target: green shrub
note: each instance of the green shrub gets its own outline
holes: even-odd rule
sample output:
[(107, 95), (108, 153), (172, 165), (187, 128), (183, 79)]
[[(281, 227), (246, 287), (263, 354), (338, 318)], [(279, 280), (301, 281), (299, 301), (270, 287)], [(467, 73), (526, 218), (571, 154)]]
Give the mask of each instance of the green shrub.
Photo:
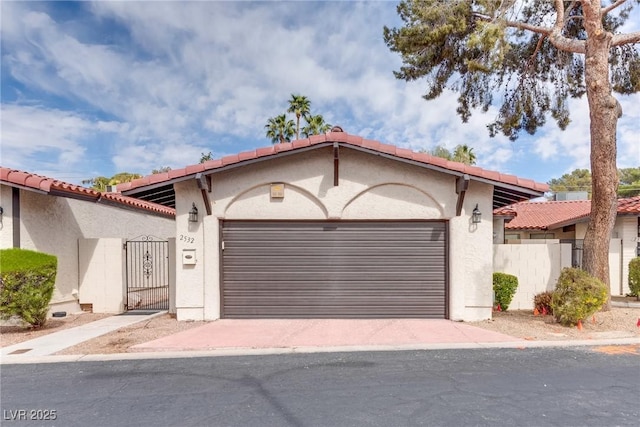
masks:
[(57, 258), (52, 255), (32, 251), (17, 249), (0, 250), (0, 317), (7, 318), (18, 316), (34, 327), (42, 327), (46, 322), (49, 305), (54, 290), (57, 267)]
[(630, 292), (631, 295), (640, 298), (640, 257), (636, 257), (630, 261), (629, 266), (629, 270), (628, 277)]
[(552, 302), (553, 292), (551, 291), (546, 291), (538, 294), (534, 296), (534, 310), (537, 310), (538, 313), (544, 315), (553, 314), (552, 306)]
[(504, 273), (493, 273), (493, 287), (496, 303), (500, 308), (502, 310), (506, 311), (510, 304), (516, 291), (518, 284), (518, 280), (516, 276)]
[(561, 273), (557, 283), (556, 289), (553, 294), (552, 301), (552, 310), (557, 321), (564, 325), (569, 326), (575, 325), (600, 309), (608, 299), (608, 288), (603, 282), (591, 276), (583, 270), (574, 268), (565, 268)]

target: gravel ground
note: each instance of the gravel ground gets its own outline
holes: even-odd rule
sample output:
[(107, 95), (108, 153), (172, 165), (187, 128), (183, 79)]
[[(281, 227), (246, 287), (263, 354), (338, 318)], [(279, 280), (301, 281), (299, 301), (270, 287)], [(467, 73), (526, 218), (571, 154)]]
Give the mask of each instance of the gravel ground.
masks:
[(584, 321), (581, 330), (577, 327), (565, 327), (555, 322), (552, 316), (534, 316), (531, 311), (510, 311), (493, 313), (493, 319), (480, 322), (471, 322), (472, 325), (520, 338), (531, 340), (577, 340), (607, 338), (640, 337), (640, 329), (637, 325), (640, 319), (640, 308), (627, 308), (613, 307), (610, 311), (597, 313), (590, 319)]
[[(611, 311), (598, 313), (591, 319), (584, 322), (583, 329), (564, 327), (554, 322), (552, 316), (535, 316), (529, 311), (517, 311), (495, 312), (492, 320), (472, 322), (468, 324), (519, 338), (530, 340), (582, 340), (606, 338), (640, 337), (640, 329), (637, 325), (640, 318), (640, 308), (624, 308), (614, 307)], [(118, 330), (66, 349), (56, 354), (103, 354), (129, 352), (129, 347), (202, 325), (206, 322), (179, 322), (167, 314)], [(16, 327), (0, 327), (1, 336), (0, 346), (6, 346), (31, 339), (49, 333), (72, 327), (108, 316), (103, 314), (84, 313), (59, 319), (50, 319), (44, 329), (32, 330)]]

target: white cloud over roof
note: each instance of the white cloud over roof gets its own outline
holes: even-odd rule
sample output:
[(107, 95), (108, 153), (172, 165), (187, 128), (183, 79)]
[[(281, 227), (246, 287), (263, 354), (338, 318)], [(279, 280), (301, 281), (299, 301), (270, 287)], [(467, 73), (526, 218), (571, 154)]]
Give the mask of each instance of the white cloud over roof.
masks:
[[(60, 3), (2, 2), (2, 35), (3, 43), (2, 164), (78, 182), (83, 178), (126, 171), (146, 174), (160, 166), (180, 167), (197, 162), (201, 153), (212, 151), (216, 157), (270, 144), (263, 131), (268, 118), (284, 112), (290, 93), (305, 94), (312, 102), (312, 112), (350, 133), (417, 150), (441, 144), (451, 148), (458, 144), (472, 145), (480, 166), (544, 181), (578, 167), (588, 167), (588, 112), (586, 100), (571, 101), (572, 124), (563, 133), (551, 122), (533, 137), (523, 135), (515, 144), (502, 137), (490, 138), (485, 126), (497, 112), (475, 113), (465, 125), (455, 113), (457, 94), (445, 93), (432, 103), (423, 100), (424, 84), (396, 80), (391, 72), (401, 66), (400, 58), (384, 45), (381, 27), (400, 25), (393, 2), (125, 2), (102, 1), (91, 3)], [(640, 119), (637, 107), (640, 95), (620, 97), (625, 114), (619, 123), (619, 162), (622, 167), (640, 165)]]

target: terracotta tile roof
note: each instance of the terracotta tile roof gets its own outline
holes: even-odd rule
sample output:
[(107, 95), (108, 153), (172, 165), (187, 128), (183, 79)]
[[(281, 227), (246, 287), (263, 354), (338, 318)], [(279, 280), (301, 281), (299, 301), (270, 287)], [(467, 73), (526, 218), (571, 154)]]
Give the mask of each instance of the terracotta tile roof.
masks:
[(31, 173), (4, 167), (0, 167), (0, 181), (9, 185), (29, 190), (41, 192), (57, 196), (75, 198), (95, 202), (104, 203), (106, 202), (115, 206), (126, 207), (152, 212), (161, 215), (171, 217), (175, 217), (175, 209), (154, 203), (115, 193), (100, 192), (92, 189), (77, 185), (68, 183), (51, 178)]
[(148, 176), (126, 183), (118, 185), (118, 191), (126, 193), (132, 190), (164, 182), (177, 181), (200, 172), (214, 171), (221, 168), (276, 156), (281, 153), (299, 150), (310, 147), (327, 145), (336, 142), (344, 146), (368, 150), (388, 155), (397, 158), (419, 163), (458, 175), (467, 174), (472, 178), (487, 180), (498, 185), (513, 186), (526, 191), (540, 194), (549, 190), (548, 184), (538, 183), (532, 180), (524, 179), (518, 177), (446, 160), (424, 153), (420, 153), (371, 140), (343, 132), (330, 132), (326, 134), (312, 136), (306, 139), (297, 140), (290, 143), (278, 144), (224, 157), (220, 159), (208, 161), (202, 164), (193, 165), (163, 173)]
[(505, 229), (535, 229), (544, 230), (557, 228), (559, 224), (569, 221), (578, 220), (589, 216), (591, 205), (590, 200), (573, 200), (571, 201), (529, 202), (523, 202), (494, 210), (494, 215), (501, 215), (508, 209), (515, 213), (515, 217), (509, 222), (505, 224)]
[[(505, 224), (505, 229), (512, 230), (524, 230), (528, 229), (547, 230), (553, 229), (572, 224), (588, 218), (590, 214), (591, 204), (591, 200), (572, 200), (568, 201), (526, 202), (518, 203), (493, 210), (495, 216), (515, 216), (511, 221)], [(635, 214), (640, 215), (640, 196), (629, 198), (619, 199), (617, 213), (620, 215)]]
[(637, 196), (618, 200), (618, 214), (640, 214), (640, 196)]

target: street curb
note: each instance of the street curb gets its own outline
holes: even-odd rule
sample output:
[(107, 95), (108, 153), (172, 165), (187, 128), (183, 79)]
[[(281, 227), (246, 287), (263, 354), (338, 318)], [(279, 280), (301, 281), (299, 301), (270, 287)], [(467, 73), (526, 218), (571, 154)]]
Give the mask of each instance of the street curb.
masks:
[(122, 361), (160, 359), (211, 357), (250, 356), (293, 354), (362, 352), (417, 351), (446, 350), (493, 349), (516, 349), (574, 347), (588, 347), (614, 345), (640, 345), (640, 338), (621, 338), (617, 339), (556, 341), (530, 341), (461, 343), (448, 343), (397, 345), (345, 346), (319, 347), (306, 346), (302, 347), (260, 348), (236, 348), (182, 351), (151, 352), (104, 354), (39, 356), (33, 357), (22, 357), (11, 360), (0, 360), (0, 365), (58, 363), (110, 361)]

